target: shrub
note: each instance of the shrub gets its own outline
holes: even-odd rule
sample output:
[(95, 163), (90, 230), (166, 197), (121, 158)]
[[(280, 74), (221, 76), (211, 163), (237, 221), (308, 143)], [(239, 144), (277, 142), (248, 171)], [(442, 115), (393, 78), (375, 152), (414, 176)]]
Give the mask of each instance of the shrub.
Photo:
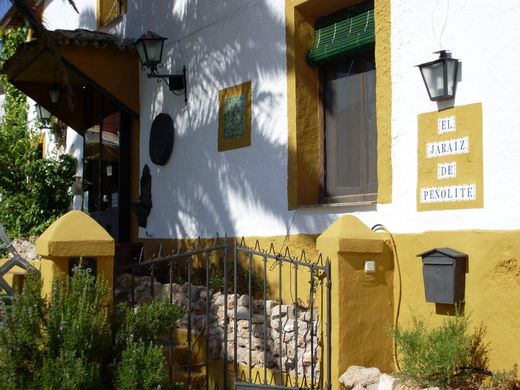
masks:
[(396, 342), (399, 355), (401, 359), (401, 374), (406, 379), (410, 379), (423, 385), (430, 386), (436, 385), (446, 387), (467, 382), (476, 373), (486, 369), (486, 367), (475, 367), (471, 364), (487, 364), (487, 346), (483, 340), (484, 331), (482, 325), (469, 335), (469, 319), (458, 312), (456, 315), (448, 318), (439, 327), (428, 329), (423, 320), (413, 316), (412, 325), (409, 329), (394, 328), (391, 333)]
[(520, 388), (520, 381), (516, 378), (518, 378), (517, 365), (515, 364), (511, 370), (505, 370), (494, 372), (491, 379), (490, 387), (495, 389), (506, 390), (514, 390)]
[(115, 378), (115, 388), (123, 390), (154, 390), (159, 388), (164, 381), (166, 371), (163, 356), (160, 348), (151, 344), (146, 344), (141, 341), (129, 341), (126, 345), (122, 353), (122, 357), (117, 367)]
[(115, 316), (111, 316), (109, 297), (110, 291), (105, 282), (90, 275), (87, 270), (77, 267), (67, 283), (59, 281), (54, 282), (49, 302), (41, 298), (41, 281), (38, 275), (28, 273), (22, 294), (16, 296), (10, 309), (1, 308), (0, 317), (0, 380), (2, 390), (36, 389), (41, 390), (81, 390), (110, 388), (125, 389), (156, 389), (165, 383), (165, 362), (160, 349), (152, 344), (155, 338), (172, 330), (177, 320), (184, 314), (182, 309), (166, 300), (156, 300), (135, 310), (125, 305), (118, 305)]
[[(102, 375), (101, 368), (106, 366), (110, 362), (111, 354), (111, 331), (107, 298), (110, 291), (105, 281), (95, 279), (86, 269), (75, 267), (74, 276), (66, 283), (59, 281), (54, 284), (49, 305), (47, 320), (48, 335), (47, 340), (47, 352), (41, 374), (41, 380), (44, 389), (102, 388)], [(55, 382), (57, 377), (63, 376), (62, 384)]]
[(175, 326), (176, 321), (184, 315), (184, 310), (180, 307), (170, 303), (166, 297), (162, 299), (154, 299), (151, 304), (138, 306), (135, 310), (125, 303), (120, 303), (116, 309), (116, 326), (117, 328), (116, 341), (119, 346), (123, 346), (125, 343), (133, 341), (141, 341), (147, 343), (164, 334), (173, 330)]
[(29, 274), (26, 279), (24, 293), (16, 297), (13, 301), (10, 310), (3, 311), (0, 326), (0, 381), (3, 389), (28, 389), (33, 388), (34, 379), (44, 359), (44, 339), (43, 326), (46, 309), (46, 305), (41, 296), (41, 280), (37, 275)]

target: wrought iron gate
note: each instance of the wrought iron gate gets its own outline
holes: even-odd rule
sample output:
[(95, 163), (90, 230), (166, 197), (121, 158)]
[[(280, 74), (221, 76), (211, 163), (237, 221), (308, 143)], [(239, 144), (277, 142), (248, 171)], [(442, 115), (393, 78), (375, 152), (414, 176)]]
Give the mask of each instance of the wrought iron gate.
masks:
[[(284, 255), (278, 254), (272, 244), (268, 251), (263, 251), (257, 241), (254, 248), (248, 248), (243, 241), (239, 245), (235, 240), (233, 261), (234, 271), (233, 357), (235, 389), (259, 389), (263, 388), (292, 389), (308, 388), (313, 389), (329, 389), (331, 384), (331, 297), (330, 262), (319, 257), (316, 262), (308, 262), (303, 251), (299, 257), (292, 257), (287, 248)], [(246, 257), (248, 281), (249, 308), (245, 318), (239, 315), (239, 299), (237, 291), (237, 271), (241, 255)], [(253, 354), (258, 347), (253, 344), (255, 323), (262, 322), (255, 318), (253, 301), (259, 307), (264, 321), (260, 349), (263, 354), (263, 363), (260, 370), (253, 373)], [(239, 321), (247, 321), (248, 351), (247, 361), (242, 361), (247, 367), (247, 374), (239, 369), (240, 358), (238, 352)], [(255, 258), (260, 265), (263, 276), (263, 288), (259, 297), (260, 305), (255, 302), (252, 282), (254, 273), (253, 266)], [(300, 299), (298, 284), (302, 278), (309, 283), (309, 290), (305, 300)], [(268, 294), (268, 279), (273, 279), (273, 272), (278, 294)], [(287, 275), (293, 276), (289, 289), (284, 291)], [(277, 295), (273, 308), (269, 308), (269, 302), (273, 303), (273, 295)], [(283, 304), (287, 299), (283, 295), (289, 295), (290, 304)], [(318, 304), (316, 297), (320, 292), (322, 299)], [(320, 312), (323, 319), (317, 318)], [(266, 322), (270, 316), (271, 324)], [(271, 338), (268, 334), (271, 327)]]
[[(210, 242), (197, 241), (191, 249), (178, 248), (163, 256), (161, 248), (158, 254), (147, 260), (142, 260), (119, 268), (120, 278), (126, 274), (131, 286), (127, 296), (132, 305), (140, 304), (167, 291), (171, 302), (186, 306), (186, 315), (178, 326), (186, 329), (186, 361), (178, 362), (180, 344), (173, 342), (171, 335), (169, 342), (162, 344), (167, 351), (170, 383), (182, 381), (193, 389), (257, 389), (261, 388), (280, 389), (330, 389), (331, 381), (331, 298), (330, 263), (319, 258), (314, 262), (307, 261), (304, 251), (299, 257), (292, 257), (286, 248), (284, 255), (276, 252), (273, 245), (265, 252), (257, 241), (253, 248), (246, 247), (244, 240), (231, 242), (226, 238), (218, 238)], [(215, 371), (212, 367), (217, 363), (223, 366)], [(212, 370), (218, 380), (210, 378)]]

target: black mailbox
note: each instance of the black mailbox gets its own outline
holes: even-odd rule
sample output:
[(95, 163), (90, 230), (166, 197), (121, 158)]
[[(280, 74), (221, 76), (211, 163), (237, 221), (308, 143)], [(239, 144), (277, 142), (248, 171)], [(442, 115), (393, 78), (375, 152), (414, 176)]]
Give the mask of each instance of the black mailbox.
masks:
[(417, 255), (418, 257), (422, 257), (423, 265), (423, 272), (426, 301), (430, 302), (446, 304), (455, 304), (464, 302), (465, 282), (467, 255), (450, 248), (435, 248)]

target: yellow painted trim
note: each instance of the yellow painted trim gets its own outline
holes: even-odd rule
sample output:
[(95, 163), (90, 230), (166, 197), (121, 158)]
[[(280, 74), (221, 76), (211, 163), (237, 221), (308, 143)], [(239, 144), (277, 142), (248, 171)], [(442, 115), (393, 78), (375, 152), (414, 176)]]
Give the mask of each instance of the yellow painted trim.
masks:
[[(288, 104), (288, 208), (293, 209), (303, 205), (318, 204), (320, 195), (322, 155), (321, 112), (319, 92), (319, 74), (317, 69), (309, 67), (305, 60), (306, 53), (313, 46), (314, 24), (317, 18), (345, 8), (360, 1), (331, 0), (327, 2), (320, 0), (286, 0), (285, 14), (286, 18), (286, 41)], [(380, 0), (375, 2), (375, 18), (376, 40), (375, 56), (376, 66), (376, 103), (378, 138), (378, 203), (390, 203), (392, 198), (391, 129), (392, 102), (391, 79), (391, 37), (390, 0)]]
[[(219, 91), (219, 115), (218, 138), (218, 151), (220, 152), (239, 148), (246, 147), (251, 145), (251, 81), (247, 81), (247, 82), (227, 88)], [(226, 100), (233, 97), (245, 95), (246, 99), (245, 105), (246, 104), (244, 124), (245, 125), (244, 134), (238, 138), (228, 139), (224, 139), (224, 105)]]
[(112, 3), (112, 6), (117, 6), (117, 0), (97, 0), (96, 5), (96, 21), (98, 29), (104, 27), (108, 25), (119, 18), (127, 12), (127, 0), (123, 0), (121, 6), (121, 12), (113, 15), (107, 15), (108, 19), (104, 21), (102, 19), (102, 8), (106, 8), (108, 2)]
[[(458, 106), (445, 110), (426, 113), (418, 115), (418, 142), (417, 146), (418, 162), (418, 175), (416, 195), (417, 211), (477, 208), (482, 208), (484, 204), (483, 151), (483, 140), (482, 103), (476, 103), (462, 106)], [(421, 203), (421, 188), (427, 188), (444, 187), (458, 185), (476, 185), (475, 200), (428, 203)], [(426, 151), (429, 143), (465, 138), (467, 136), (469, 149), (468, 153), (464, 153), (428, 158)], [(439, 163), (456, 163), (456, 177), (442, 179), (438, 179), (438, 167)], [(445, 118), (455, 116), (455, 130), (439, 134), (438, 127), (439, 118)]]
[[(453, 309), (452, 305), (444, 305), (426, 302), (425, 297), (421, 258), (415, 256), (431, 248), (448, 247), (468, 255), (468, 267), (465, 284), (465, 303), (462, 307), (463, 311), (469, 315), (472, 327), (482, 324), (486, 327), (485, 342), (489, 343), (489, 368), (492, 372), (499, 370), (510, 370), (515, 363), (520, 363), (520, 344), (518, 335), (520, 327), (520, 316), (518, 316), (518, 297), (520, 297), (520, 230), (506, 231), (457, 230), (449, 231), (424, 232), (417, 234), (393, 234), (401, 269), (402, 287), (402, 300), (400, 306), (399, 326), (408, 327), (412, 324), (412, 316), (418, 316), (425, 320), (426, 325), (430, 327), (440, 325)], [(394, 283), (394, 299), (397, 308), (399, 289), (399, 280), (396, 272)]]
[[(393, 318), (393, 256), (386, 236), (373, 231), (352, 215), (347, 215), (338, 219), (317, 238), (317, 250), (331, 260), (332, 303), (332, 356), (331, 365), (333, 389), (341, 389), (338, 380), (341, 374), (351, 365), (359, 365), (379, 368), (384, 372), (392, 372), (392, 342), (386, 330), (391, 325)], [(366, 273), (363, 268), (367, 260), (376, 261), (376, 273)]]
[(392, 101), (391, 58), (391, 0), (377, 0), (375, 3), (375, 26), (376, 42), (375, 51), (376, 73), (376, 98), (377, 128), (378, 146), (377, 144), (378, 156), (377, 169), (378, 175), (378, 186), (377, 203), (383, 204), (392, 202), (392, 137), (391, 133)]
[(46, 257), (77, 257), (82, 256), (87, 257), (110, 256), (114, 256), (115, 250), (114, 239), (93, 219), (83, 212), (74, 210), (67, 213), (54, 222), (36, 241), (36, 253), (41, 256)]

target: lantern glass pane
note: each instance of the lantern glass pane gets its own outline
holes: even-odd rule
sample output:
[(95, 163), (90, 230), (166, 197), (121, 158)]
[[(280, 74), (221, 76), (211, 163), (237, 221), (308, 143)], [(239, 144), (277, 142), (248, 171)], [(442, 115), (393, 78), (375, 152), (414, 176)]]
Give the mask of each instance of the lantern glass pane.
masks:
[(420, 67), (424, 80), (430, 96), (432, 100), (438, 97), (445, 95), (444, 87), (443, 66), (443, 61), (439, 61)]
[(447, 95), (452, 96), (454, 95), (456, 82), (456, 77), (458, 61), (456, 60), (451, 59), (447, 61)]
[(37, 116), (40, 122), (45, 122), (49, 120), (51, 116), (51, 113), (42, 106), (40, 105), (36, 105)]
[(147, 40), (146, 43), (146, 49), (148, 56), (148, 61), (153, 64), (157, 64), (161, 62), (162, 53), (162, 49), (164, 42), (161, 38), (157, 40)]
[(135, 44), (136, 49), (141, 65), (145, 65), (148, 63), (143, 39)]
[(59, 89), (49, 89), (48, 91), (49, 97), (51, 104), (57, 104), (59, 100), (61, 92)]

